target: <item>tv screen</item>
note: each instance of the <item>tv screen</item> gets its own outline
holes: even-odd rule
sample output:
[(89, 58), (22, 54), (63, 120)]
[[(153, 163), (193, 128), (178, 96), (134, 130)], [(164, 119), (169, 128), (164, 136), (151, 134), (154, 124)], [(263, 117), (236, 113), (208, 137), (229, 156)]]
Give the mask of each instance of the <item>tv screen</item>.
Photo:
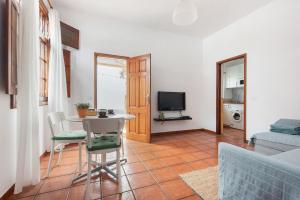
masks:
[(185, 93), (183, 92), (158, 92), (158, 111), (178, 111), (185, 110)]

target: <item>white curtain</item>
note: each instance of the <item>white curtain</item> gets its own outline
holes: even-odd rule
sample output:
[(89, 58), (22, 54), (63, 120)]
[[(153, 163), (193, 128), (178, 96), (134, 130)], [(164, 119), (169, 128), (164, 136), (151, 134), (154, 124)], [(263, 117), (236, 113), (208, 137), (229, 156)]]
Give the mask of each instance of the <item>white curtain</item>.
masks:
[(51, 8), (49, 15), (49, 19), (50, 41), (51, 45), (49, 65), (49, 73), (48, 100), (49, 112), (63, 112), (67, 114), (68, 112), (67, 107), (68, 109), (67, 91), (66, 80), (65, 67), (64, 62), (62, 45), (61, 38), (60, 19), (57, 11)]
[(18, 72), (18, 85), (17, 108), (17, 161), (15, 193), (21, 192), (24, 186), (37, 184), (40, 180), (39, 139), (39, 121), (38, 117), (39, 95), (39, 86), (38, 82), (39, 70), (38, 49), (39, 23), (39, 0), (21, 0), (20, 19), (20, 44), (19, 49), (20, 54)]

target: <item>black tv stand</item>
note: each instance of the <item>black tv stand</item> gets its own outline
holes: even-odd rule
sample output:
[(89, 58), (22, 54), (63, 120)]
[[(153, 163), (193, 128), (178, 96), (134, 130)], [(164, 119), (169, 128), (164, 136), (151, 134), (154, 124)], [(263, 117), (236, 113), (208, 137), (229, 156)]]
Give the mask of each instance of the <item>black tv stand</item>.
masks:
[(154, 118), (154, 121), (158, 121), (162, 122), (167, 121), (171, 121), (186, 120), (192, 120), (192, 117), (188, 116), (182, 116), (178, 117), (167, 117), (162, 119), (158, 118)]

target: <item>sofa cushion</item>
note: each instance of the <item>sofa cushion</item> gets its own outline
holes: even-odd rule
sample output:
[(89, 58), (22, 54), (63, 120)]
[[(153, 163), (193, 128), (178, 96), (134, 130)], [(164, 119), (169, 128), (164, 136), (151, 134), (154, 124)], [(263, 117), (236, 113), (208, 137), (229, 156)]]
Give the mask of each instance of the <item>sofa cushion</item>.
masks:
[(272, 132), (276, 132), (281, 133), (295, 135), (300, 135), (300, 120), (288, 119), (280, 119), (275, 123), (271, 125), (271, 129), (270, 129)]
[[(278, 153), (284, 152), (300, 148), (299, 146), (294, 146), (286, 144), (273, 142), (265, 140), (256, 140), (255, 143), (255, 147), (258, 146), (262, 146), (266, 148), (268, 148), (275, 151), (278, 151)], [(276, 152), (275, 154), (277, 154)]]
[(290, 164), (295, 165), (298, 167), (300, 167), (300, 149), (297, 149), (293, 150), (285, 152), (271, 156), (272, 157), (278, 160), (284, 161)]
[(100, 136), (102, 137), (92, 138), (91, 145), (92, 146), (88, 146), (87, 144), (87, 150), (90, 151), (104, 150), (109, 149), (119, 148), (121, 146), (120, 142), (118, 145), (118, 140), (117, 136)]
[(276, 143), (283, 144), (291, 146), (295, 146), (300, 148), (300, 135), (292, 135), (279, 133), (271, 132), (262, 132), (264, 133), (260, 133), (254, 134), (251, 138), (251, 142), (255, 144), (257, 140), (262, 140), (271, 142)]

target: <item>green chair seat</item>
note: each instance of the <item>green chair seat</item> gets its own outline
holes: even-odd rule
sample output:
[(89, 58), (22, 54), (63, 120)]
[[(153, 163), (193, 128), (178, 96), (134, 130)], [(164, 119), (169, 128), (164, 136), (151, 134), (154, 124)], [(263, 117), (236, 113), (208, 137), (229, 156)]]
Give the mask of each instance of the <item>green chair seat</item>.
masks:
[(54, 136), (53, 138), (52, 136), (52, 140), (81, 140), (85, 139), (87, 134), (86, 133), (85, 131), (64, 131), (60, 133), (59, 134)]
[(89, 148), (87, 145), (87, 150), (90, 151), (102, 150), (109, 149), (118, 148), (122, 145), (121, 144), (117, 144), (117, 136), (100, 136), (102, 137), (92, 138), (91, 145)]

